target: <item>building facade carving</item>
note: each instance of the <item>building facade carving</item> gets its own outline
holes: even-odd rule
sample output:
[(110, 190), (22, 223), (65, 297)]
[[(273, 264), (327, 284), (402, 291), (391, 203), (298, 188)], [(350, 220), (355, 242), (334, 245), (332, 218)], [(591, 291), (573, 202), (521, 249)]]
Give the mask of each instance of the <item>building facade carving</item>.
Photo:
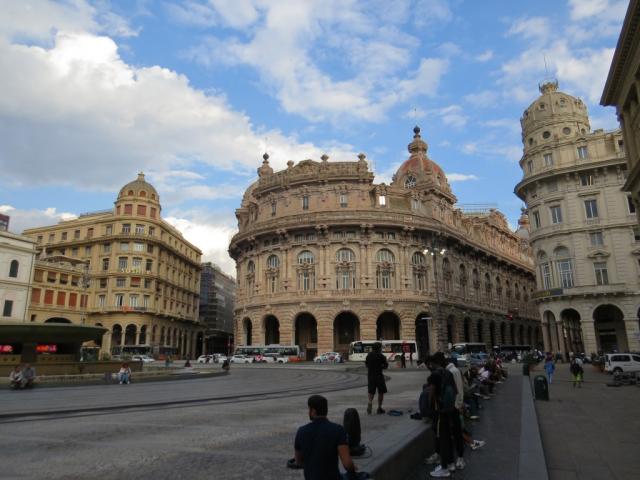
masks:
[(589, 352), (638, 349), (638, 309), (640, 305), (640, 233), (635, 220), (636, 207), (630, 196), (622, 190), (626, 177), (626, 147), (620, 130), (608, 132), (601, 130), (591, 131), (587, 109), (581, 100), (559, 91), (557, 81), (547, 81), (540, 85), (541, 96), (526, 109), (521, 120), (524, 149), (520, 164), (524, 176), (515, 188), (515, 193), (527, 204), (531, 243), (537, 269), (537, 288), (534, 296), (542, 319), (545, 350), (566, 352)]
[[(131, 350), (147, 351), (156, 355), (193, 356), (201, 353), (204, 347), (204, 328), (198, 321), (201, 251), (183, 238), (181, 233), (162, 219), (159, 195), (153, 186), (146, 181), (142, 173), (137, 179), (124, 186), (119, 193), (113, 209), (85, 214), (74, 220), (62, 221), (55, 225), (25, 230), (24, 234), (36, 242), (42, 260), (37, 266), (34, 287), (39, 294), (32, 297), (29, 319), (34, 322), (63, 321), (74, 323), (81, 320), (90, 325), (102, 326), (109, 329), (102, 342), (101, 353), (119, 354), (125, 346)], [(77, 315), (78, 296), (87, 299)], [(63, 271), (61, 263), (67, 267), (78, 272)]]
[(239, 230), (230, 243), (229, 252), (236, 262), (238, 287), (235, 314), (235, 338), (238, 345), (279, 343), (301, 345), (308, 358), (321, 351), (347, 351), (350, 342), (361, 339), (416, 339), (421, 354), (445, 348), (447, 343), (459, 341), (481, 341), (493, 346), (502, 343), (536, 344), (542, 341), (536, 310), (530, 298), (535, 285), (532, 260), (527, 242), (510, 230), (504, 216), (494, 209), (467, 214), (455, 205), (456, 199), (441, 168), (427, 156), (427, 146), (416, 126), (414, 138), (408, 147), (410, 155), (397, 171), (390, 185), (376, 184), (363, 153), (353, 162), (333, 162), (324, 154), (319, 161), (304, 160), (295, 165), (291, 160), (283, 171), (274, 172), (265, 153), (257, 181), (248, 188), (236, 213)]

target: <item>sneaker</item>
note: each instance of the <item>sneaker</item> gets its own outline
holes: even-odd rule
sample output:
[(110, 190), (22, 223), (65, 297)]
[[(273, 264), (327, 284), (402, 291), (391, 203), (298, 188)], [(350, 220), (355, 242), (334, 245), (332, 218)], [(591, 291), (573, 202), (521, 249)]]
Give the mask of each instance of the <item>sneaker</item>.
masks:
[(460, 470), (464, 469), (466, 465), (464, 458), (458, 457), (455, 463), (455, 469)]
[(450, 471), (448, 469), (444, 468), (444, 470), (439, 464), (434, 470), (430, 472), (430, 476), (435, 478), (439, 478), (450, 477), (451, 475)]
[(382, 407), (378, 407), (377, 410), (377, 414), (384, 414), (386, 412)]
[(479, 416), (477, 415), (473, 415), (469, 417), (471, 420), (479, 420)]
[(476, 450), (484, 446), (486, 442), (484, 441), (478, 440), (474, 440), (470, 446), (472, 450)]
[(367, 410), (366, 410), (368, 415), (371, 415), (372, 413), (372, 405), (370, 402), (367, 406)]
[(428, 457), (425, 461), (425, 463), (430, 464), (436, 464), (440, 462), (440, 457), (438, 453), (433, 453), (432, 455)]
[(447, 470), (450, 472), (455, 472), (456, 468), (456, 464), (454, 463), (450, 463), (449, 465), (448, 463)]

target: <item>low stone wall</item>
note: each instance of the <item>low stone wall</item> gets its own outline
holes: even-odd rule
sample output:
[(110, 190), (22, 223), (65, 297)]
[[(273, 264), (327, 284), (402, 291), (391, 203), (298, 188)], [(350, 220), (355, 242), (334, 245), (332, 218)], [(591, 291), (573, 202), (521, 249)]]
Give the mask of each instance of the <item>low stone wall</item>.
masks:
[[(62, 375), (97, 374), (103, 375), (106, 372), (117, 373), (123, 362), (119, 361), (78, 362), (48, 362), (44, 363), (34, 363), (31, 365), (35, 368), (37, 376)], [(11, 364), (8, 362), (0, 364), (0, 377), (8, 377), (11, 371), (19, 362)], [(141, 372), (143, 368), (142, 362), (127, 362), (133, 372)]]

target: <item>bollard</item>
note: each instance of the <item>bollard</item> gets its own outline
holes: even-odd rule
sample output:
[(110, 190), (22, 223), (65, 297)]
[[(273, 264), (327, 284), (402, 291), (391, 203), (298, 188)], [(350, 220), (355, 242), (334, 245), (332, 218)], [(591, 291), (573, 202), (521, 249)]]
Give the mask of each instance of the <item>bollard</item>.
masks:
[(534, 391), (536, 400), (544, 400), (549, 401), (549, 397), (548, 384), (547, 379), (543, 375), (539, 375), (534, 378)]
[(529, 363), (525, 361), (522, 366), (522, 372), (523, 376), (529, 376), (530, 374), (530, 367)]

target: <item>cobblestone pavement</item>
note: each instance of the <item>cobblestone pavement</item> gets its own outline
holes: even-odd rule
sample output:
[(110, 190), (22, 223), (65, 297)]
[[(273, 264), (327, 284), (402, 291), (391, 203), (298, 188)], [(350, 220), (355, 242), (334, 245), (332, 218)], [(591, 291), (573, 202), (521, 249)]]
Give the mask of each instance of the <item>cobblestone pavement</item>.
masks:
[(611, 376), (594, 370), (592, 366), (585, 365), (585, 383), (581, 389), (573, 389), (567, 364), (558, 364), (553, 383), (550, 387), (550, 402), (536, 401), (536, 407), (550, 480), (611, 480), (626, 480), (640, 478), (640, 386), (607, 387), (606, 383), (611, 380)]
[[(361, 414), (363, 443), (383, 438), (390, 427), (402, 428), (402, 422), (412, 425), (408, 416), (366, 415), (366, 378), (360, 377), (341, 391), (325, 392), (322, 386), (337, 375), (346, 375), (345, 366), (336, 366), (319, 369), (296, 366), (233, 366), (231, 375), (202, 381), (192, 380), (143, 384), (58, 388), (16, 392), (0, 391), (0, 409), (17, 411), (27, 406), (40, 407), (48, 401), (53, 406), (95, 404), (101, 396), (108, 395), (111, 402), (120, 401), (124, 404), (184, 394), (187, 398), (218, 393), (222, 396), (241, 389), (246, 395), (241, 398), (213, 400), (206, 404), (127, 408), (118, 410), (7, 419), (0, 421), (0, 479), (36, 479), (67, 480), (91, 478), (108, 479), (166, 479), (283, 480), (303, 478), (302, 472), (285, 469), (286, 460), (293, 456), (293, 439), (296, 429), (307, 421), (306, 399), (311, 392), (325, 394), (329, 400), (329, 418), (341, 423), (344, 410), (349, 407), (357, 407)], [(389, 392), (384, 406), (406, 411), (416, 404), (418, 390), (425, 380), (425, 370), (390, 370)], [(266, 395), (250, 396), (251, 391), (282, 390), (282, 386), (295, 389), (290, 395), (271, 398)], [(309, 387), (304, 393), (295, 393), (296, 385)]]
[[(450, 478), (457, 480), (514, 480), (518, 478), (518, 459), (520, 451), (520, 432), (521, 412), (522, 378), (519, 365), (509, 366), (510, 374), (508, 380), (497, 387), (496, 394), (491, 400), (483, 401), (483, 409), (479, 412), (480, 419), (476, 421), (466, 421), (466, 425), (471, 432), (474, 439), (485, 440), (487, 444), (480, 449), (473, 451), (466, 447), (464, 456), (467, 465), (464, 470), (458, 470)], [(409, 480), (422, 480), (430, 478), (429, 473), (436, 465), (419, 464)]]

